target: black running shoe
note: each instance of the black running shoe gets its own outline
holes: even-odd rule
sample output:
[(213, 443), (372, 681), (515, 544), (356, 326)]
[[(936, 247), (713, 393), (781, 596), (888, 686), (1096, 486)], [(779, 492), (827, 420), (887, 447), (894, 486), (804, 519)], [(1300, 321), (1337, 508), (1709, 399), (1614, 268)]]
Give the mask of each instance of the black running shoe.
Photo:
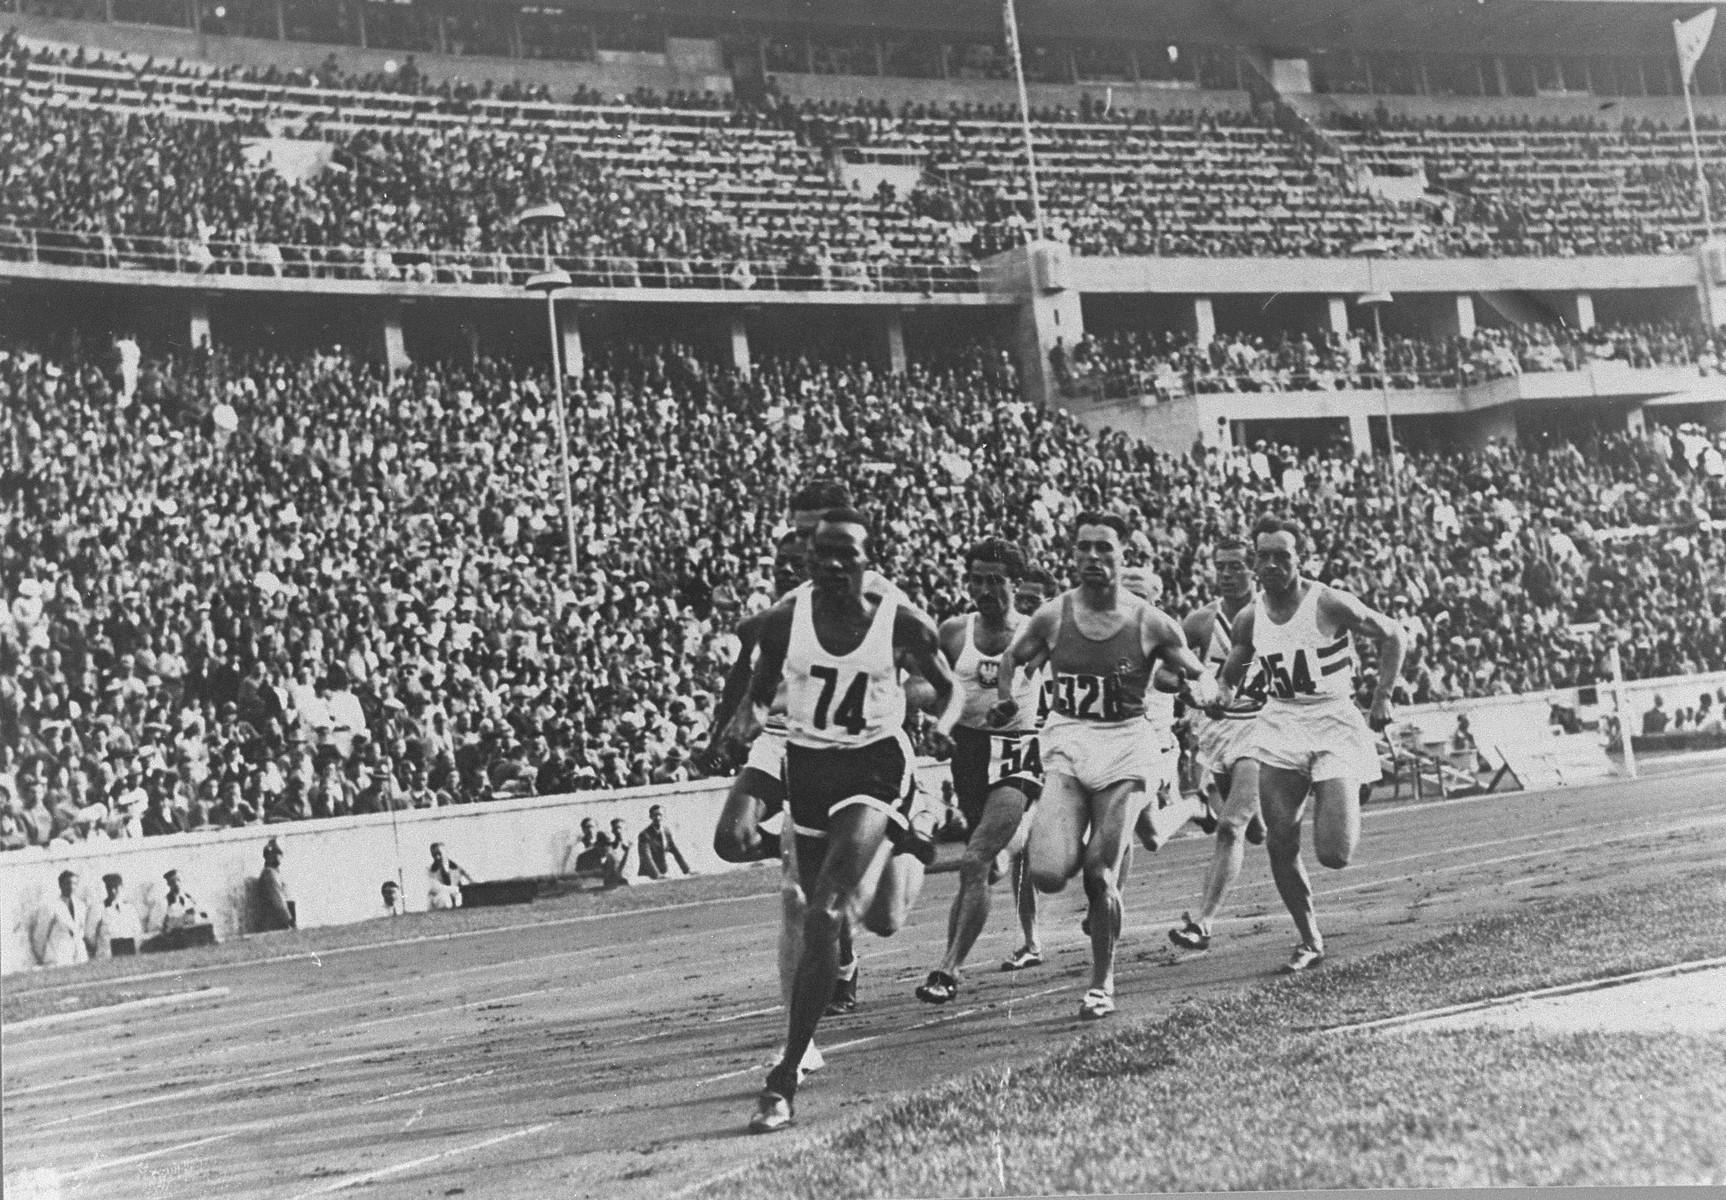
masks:
[(859, 968), (853, 970), (849, 978), (836, 979), (832, 995), (824, 1011), (825, 1015), (832, 1016), (845, 1015), (855, 1010), (858, 1004), (857, 995)]
[(931, 838), (909, 827), (900, 825), (895, 822), (888, 825), (887, 839), (892, 846), (894, 855), (908, 854), (918, 859), (926, 868), (934, 864), (936, 857), (936, 844)]
[(1261, 817), (1256, 813), (1249, 821), (1244, 832), (1245, 839), (1249, 844), (1256, 845), (1262, 844), (1266, 838), (1266, 827)]

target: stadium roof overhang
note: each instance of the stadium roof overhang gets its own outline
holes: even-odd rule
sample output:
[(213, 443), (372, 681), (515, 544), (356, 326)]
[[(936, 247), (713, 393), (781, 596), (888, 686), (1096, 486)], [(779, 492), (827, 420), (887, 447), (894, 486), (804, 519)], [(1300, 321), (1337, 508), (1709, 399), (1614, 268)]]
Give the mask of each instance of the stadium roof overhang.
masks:
[[(1040, 40), (1117, 37), (1246, 45), (1270, 51), (1320, 47), (1489, 53), (1662, 53), (1672, 51), (1670, 20), (1693, 15), (1706, 5), (1663, 0), (1204, 0), (1016, 0), (1023, 36)], [(757, 24), (833, 28), (938, 30), (998, 39), (1001, 27), (1001, 0), (870, 0), (649, 0), (576, 0), (575, 8), (693, 18), (720, 27)]]

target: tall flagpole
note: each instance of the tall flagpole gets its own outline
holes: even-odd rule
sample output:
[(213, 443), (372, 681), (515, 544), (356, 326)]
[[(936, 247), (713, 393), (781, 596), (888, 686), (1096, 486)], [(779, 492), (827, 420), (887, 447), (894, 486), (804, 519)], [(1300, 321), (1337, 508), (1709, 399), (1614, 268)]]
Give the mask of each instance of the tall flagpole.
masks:
[[(1683, 37), (1684, 20), (1673, 19), (1672, 25), (1680, 64), (1680, 73), (1686, 112), (1704, 224), (1705, 243), (1713, 240), (1713, 227), (1709, 185), (1704, 170), (1696, 124), (1695, 115), (1689, 84), (1696, 60), (1700, 58), (1702, 46), (1698, 46), (1693, 55), (1687, 55)], [(1709, 32), (1712, 22), (1710, 13)]]
[(1038, 240), (1047, 240), (1047, 233), (1043, 217), (1028, 100), (1028, 94), (1024, 74), (1014, 0), (1004, 0), (1004, 20), (1006, 36), (1015, 74), (1034, 228)]

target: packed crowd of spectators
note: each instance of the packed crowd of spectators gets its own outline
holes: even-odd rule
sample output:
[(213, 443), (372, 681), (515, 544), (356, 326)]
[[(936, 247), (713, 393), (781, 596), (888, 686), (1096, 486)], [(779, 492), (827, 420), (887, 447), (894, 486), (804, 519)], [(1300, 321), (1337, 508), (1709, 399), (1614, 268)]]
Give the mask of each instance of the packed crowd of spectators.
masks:
[(1083, 506), (1127, 511), (1176, 612), (1205, 598), (1209, 545), (1271, 506), (1306, 520), (1317, 541), (1311, 568), (1399, 616), (1416, 636), (1402, 691), (1407, 701), (1552, 687), (1601, 677), (1601, 647), (1566, 635), (1568, 622), (1603, 618), (1627, 628), (1626, 667), (1639, 676), (1726, 667), (1721, 538), (1709, 521), (1726, 516), (1720, 451), (1695, 429), (1649, 441), (1405, 457), (1401, 511), (1380, 468), (1342, 453), (1263, 447), (1174, 458), (1022, 401), (1003, 354), (979, 347), (892, 377), (859, 362), (766, 361), (747, 379), (670, 346), (619, 346), (595, 357), (569, 397), (578, 567), (566, 568), (548, 382), (522, 366), (421, 364), (391, 380), (338, 350), (292, 358), (234, 351), (183, 359), (126, 354), (118, 370), (106, 346), (44, 354), (14, 344), (0, 363), (0, 584), (0, 808), (12, 809), (1, 845), (280, 821), (686, 778), (704, 768), (714, 704), (739, 617), (769, 601), (769, 550), (792, 488), (814, 476), (845, 479), (877, 522), (876, 561), (938, 615), (962, 606), (962, 547), (997, 532), (1059, 572), (1067, 521)]
[[(590, 263), (594, 282), (617, 285), (929, 289), (935, 277), (975, 287), (975, 260), (1035, 237), (1019, 125), (1009, 107), (978, 103), (793, 102), (771, 88), (745, 99), (710, 93), (551, 96), (545, 88), (430, 80), (409, 57), (390, 74), (347, 76), (332, 60), (315, 72), (123, 60), (8, 40), (1, 44), (0, 139), (8, 166), (0, 180), (1, 243), (40, 229), (98, 239), (72, 247), (120, 265), (131, 238), (170, 239), (177, 269), (346, 274), (490, 282), (512, 278), (509, 257), (540, 252), (541, 238), (514, 220), (525, 206), (557, 199), (569, 215), (551, 247), (575, 271)], [(1642, 128), (1468, 128), (1382, 116), (1338, 117), (1330, 144), (1288, 119), (1245, 112), (1119, 110), (1087, 97), (1079, 106), (1034, 112), (1046, 235), (1085, 255), (1336, 257), (1376, 244), (1399, 256), (1559, 255), (1682, 251), (1697, 241), (1700, 215), (1690, 160), (1675, 132)], [(846, 187), (838, 163), (879, 153), (923, 167), (921, 184), (903, 189)], [(264, 136), (328, 143), (331, 165), (313, 173), (280, 172), (246, 148)], [(1393, 197), (1361, 174), (1422, 172), (1424, 195)], [(1706, 152), (1718, 208), (1726, 209), (1726, 143), (1709, 130)]]
[(1455, 388), (1526, 373), (1579, 370), (1606, 363), (1638, 368), (1663, 366), (1692, 367), (1705, 376), (1726, 370), (1726, 336), (1690, 322), (1645, 322), (1595, 327), (1587, 331), (1557, 325), (1479, 326), (1469, 338), (1386, 336), (1382, 358), (1371, 331), (1352, 330), (1348, 333), (1284, 332), (1274, 336), (1237, 332), (1213, 336), (1204, 346), (1187, 332), (1121, 330), (1087, 335), (1072, 346), (1058, 345), (1051, 358), (1057, 378), (1068, 395), (1112, 398), (1154, 397), (1161, 400), (1202, 393), (1377, 389), (1382, 381), (1391, 388)]

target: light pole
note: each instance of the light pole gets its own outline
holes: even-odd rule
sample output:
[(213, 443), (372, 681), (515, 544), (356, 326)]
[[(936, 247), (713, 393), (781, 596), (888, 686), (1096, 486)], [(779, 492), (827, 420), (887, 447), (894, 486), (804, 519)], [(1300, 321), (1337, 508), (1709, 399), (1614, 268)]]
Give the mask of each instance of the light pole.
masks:
[(555, 266), (551, 251), (551, 231), (565, 220), (565, 211), (559, 203), (549, 202), (524, 209), (516, 218), (521, 226), (542, 231), (544, 243), (544, 268), (525, 282), (528, 289), (545, 295), (549, 330), (555, 430), (558, 446), (561, 503), (571, 586), (579, 566), (572, 496), (568, 435), (563, 386), (562, 340), (555, 307), (555, 292), (572, 286), (569, 273)]
[(1380, 315), (1380, 307), (1394, 302), (1390, 292), (1377, 290), (1374, 277), (1374, 265), (1377, 257), (1390, 253), (1393, 247), (1382, 238), (1369, 238), (1352, 247), (1352, 252), (1367, 259), (1367, 292), (1356, 300), (1357, 305), (1371, 307), (1378, 364), (1378, 378), (1385, 425), (1393, 497), (1399, 523), (1402, 510), (1399, 471), (1400, 466), (1388, 385), (1388, 366)]

